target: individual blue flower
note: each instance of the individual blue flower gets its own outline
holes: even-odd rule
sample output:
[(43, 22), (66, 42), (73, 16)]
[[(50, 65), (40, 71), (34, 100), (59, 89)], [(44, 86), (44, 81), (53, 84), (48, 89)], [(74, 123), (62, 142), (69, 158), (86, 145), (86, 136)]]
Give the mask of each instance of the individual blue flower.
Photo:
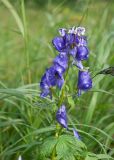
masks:
[(50, 90), (49, 87), (50, 89), (50, 84), (46, 75), (46, 73), (42, 76), (40, 84), (41, 92), (40, 96), (43, 98), (51, 94)]
[(50, 67), (50, 68), (46, 70), (46, 72), (41, 79), (40, 85), (41, 91), (42, 89), (41, 96), (42, 97), (46, 97), (47, 95), (51, 95), (51, 93), (50, 88), (56, 86), (61, 89), (61, 87), (62, 87), (64, 83), (64, 79), (62, 74), (58, 71), (56, 66), (54, 66)]
[(65, 50), (67, 54), (72, 55), (70, 56), (75, 57), (77, 52), (77, 45), (75, 41), (75, 34), (69, 33), (70, 34), (66, 34), (65, 37), (66, 46), (66, 50)]
[(67, 116), (66, 109), (65, 105), (62, 105), (58, 110), (56, 113), (56, 119), (59, 124), (64, 128), (68, 128), (67, 123)]
[(86, 91), (92, 88), (92, 80), (90, 76), (90, 74), (87, 70), (85, 71), (83, 70), (82, 72), (80, 69), (78, 76), (78, 85), (77, 83), (78, 91), (78, 96), (82, 95), (81, 94), (81, 91)]
[(66, 48), (66, 43), (64, 37), (62, 37), (58, 36), (60, 37), (55, 37), (52, 41), (52, 43), (56, 50), (60, 52), (65, 50)]
[(70, 44), (70, 46), (74, 45), (75, 41), (75, 34), (71, 33), (67, 34), (66, 34), (64, 38), (65, 40), (65, 41), (67, 48)]
[(75, 137), (79, 140), (80, 140), (80, 137), (77, 131), (75, 131), (77, 130), (73, 128), (73, 133)]
[(55, 66), (56, 65), (58, 64), (62, 69), (63, 67), (64, 72), (67, 68), (68, 66), (68, 58), (66, 53), (65, 52), (61, 52), (54, 60), (53, 62)]
[(77, 46), (77, 50), (76, 59), (80, 61), (87, 60), (89, 56), (89, 51), (87, 47), (83, 46), (79, 46), (78, 48)]
[(87, 46), (87, 40), (86, 36), (80, 36), (76, 35), (75, 40), (76, 44), (79, 46)]
[(51, 87), (52, 86), (56, 86), (56, 85), (60, 88), (61, 88), (64, 82), (63, 75), (57, 71), (56, 66), (53, 65), (53, 66), (48, 69), (46, 73), (48, 81), (49, 81)]

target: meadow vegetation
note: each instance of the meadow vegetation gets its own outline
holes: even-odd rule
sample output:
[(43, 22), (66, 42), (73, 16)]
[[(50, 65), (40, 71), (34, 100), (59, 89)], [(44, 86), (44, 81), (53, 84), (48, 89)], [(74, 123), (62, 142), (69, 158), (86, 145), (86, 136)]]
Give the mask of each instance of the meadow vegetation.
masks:
[[(80, 25), (86, 28), (88, 39), (88, 44), (90, 51), (90, 56), (85, 65), (89, 66), (92, 77), (101, 70), (114, 65), (114, 2), (110, 0), (109, 1), (103, 0), (87, 0), (59, 1), (47, 0), (46, 2), (40, 1), (33, 2), (29, 0), (29, 2), (22, 0), (15, 1), (1, 0), (0, 5), (0, 160), (17, 160), (20, 154), (24, 160), (49, 160), (49, 156), (45, 157), (44, 155), (51, 153), (51, 148), (55, 143), (53, 137), (55, 133), (55, 127), (56, 123), (55, 116), (56, 108), (55, 103), (48, 98), (44, 99), (39, 98), (40, 92), (39, 83), (42, 75), (47, 67), (51, 66), (53, 59), (57, 54), (52, 45), (52, 40), (58, 33), (58, 28), (65, 27), (78, 26)], [(85, 160), (109, 159), (114, 159), (114, 80), (114, 76), (108, 75), (102, 75), (96, 76), (93, 80), (93, 88), (89, 91), (83, 94), (80, 98), (76, 98), (77, 69), (72, 67), (71, 66), (67, 80), (66, 90), (71, 93), (65, 98), (69, 109), (69, 126), (75, 126), (81, 137), (83, 144), (79, 143), (78, 147), (82, 147), (84, 151), (84, 155), (87, 155)], [(72, 151), (64, 145), (67, 141), (74, 140), (70, 137), (63, 137), (61, 136), (58, 152), (60, 160), (84, 160), (83, 157), (76, 157), (72, 155), (67, 155)], [(51, 136), (51, 140), (47, 138)], [(97, 158), (94, 154), (98, 154)], [(13, 6), (13, 13), (11, 6)], [(43, 157), (40, 155), (42, 152)], [(66, 133), (65, 129), (63, 132)]]

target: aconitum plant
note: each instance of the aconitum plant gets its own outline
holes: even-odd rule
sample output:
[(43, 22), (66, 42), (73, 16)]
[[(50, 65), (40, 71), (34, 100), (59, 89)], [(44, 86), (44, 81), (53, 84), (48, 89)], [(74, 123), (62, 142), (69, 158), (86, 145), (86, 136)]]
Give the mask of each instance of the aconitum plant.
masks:
[(89, 50), (87, 46), (87, 39), (85, 35), (85, 28), (83, 27), (78, 27), (76, 28), (74, 27), (70, 29), (64, 29), (66, 28), (59, 29), (60, 36), (55, 37), (52, 41), (53, 45), (55, 48), (59, 53), (55, 59), (54, 58), (53, 63), (51, 67), (47, 69), (46, 70), (46, 71), (42, 77), (40, 84), (41, 90), (42, 90), (41, 95), (41, 97), (45, 97), (49, 95), (52, 97), (51, 88), (52, 87), (56, 86), (61, 89), (64, 83), (64, 76), (63, 76), (66, 71), (68, 67), (70, 56), (74, 57), (73, 58), (73, 60), (72, 64), (75, 64), (79, 70), (79, 75), (78, 86), (79, 92), (82, 90), (86, 91), (87, 90), (91, 88), (92, 88), (92, 81), (89, 73), (88, 70), (85, 70), (83, 64), (82, 66), (82, 61), (85, 60), (87, 60), (89, 56)]
[[(45, 98), (49, 96), (49, 98), (53, 100), (54, 97), (55, 99), (55, 91), (57, 88), (57, 94), (59, 89), (59, 94), (57, 98), (56, 99), (56, 104), (57, 108), (55, 117), (56, 123), (57, 121), (56, 128), (56, 138), (57, 138), (62, 134), (62, 130), (66, 130), (67, 134), (73, 134), (77, 141), (81, 141), (81, 138), (76, 128), (74, 127), (70, 128), (68, 124), (68, 115), (67, 113), (68, 109), (66, 104), (65, 103), (65, 94), (66, 78), (69, 74), (69, 69), (72, 65), (72, 67), (76, 67), (78, 71), (78, 81), (74, 83), (76, 83), (75, 88), (77, 88), (77, 93), (74, 93), (78, 96), (76, 97), (81, 97), (82, 92), (86, 92), (92, 88), (92, 79), (90, 74), (87, 68), (89, 68), (83, 65), (83, 61), (86, 61), (89, 57), (89, 50), (87, 44), (87, 38), (85, 35), (85, 28), (83, 27), (73, 27), (69, 29), (63, 28), (59, 29), (59, 36), (56, 36), (52, 41), (53, 46), (59, 54), (54, 58), (52, 65), (48, 68), (46, 70), (44, 74), (41, 79), (40, 85), (41, 91), (41, 95), (40, 93), (41, 98)], [(52, 159), (54, 159), (57, 155), (55, 148), (55, 147), (52, 150)]]

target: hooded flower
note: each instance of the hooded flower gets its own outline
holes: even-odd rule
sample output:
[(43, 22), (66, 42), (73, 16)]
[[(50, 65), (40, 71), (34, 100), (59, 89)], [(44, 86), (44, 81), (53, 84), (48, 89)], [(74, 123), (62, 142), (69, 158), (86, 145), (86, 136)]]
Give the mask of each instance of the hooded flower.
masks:
[[(56, 37), (52, 40), (52, 43), (55, 48), (59, 53), (55, 58), (53, 61), (53, 65), (48, 69), (46, 71), (42, 78), (40, 83), (41, 93), (41, 97), (46, 97), (47, 95), (51, 95), (50, 88), (56, 86), (60, 88), (60, 90), (63, 85), (64, 81), (63, 75), (67, 68), (68, 68), (68, 64), (69, 58), (67, 58), (71, 56), (73, 57), (73, 61), (72, 64), (76, 65), (78, 69), (82, 70), (84, 69), (82, 61), (85, 60), (87, 60), (89, 55), (89, 51), (87, 45), (87, 39), (85, 35), (85, 28), (83, 27), (73, 27), (69, 29), (61, 28), (59, 29), (59, 33), (60, 35)], [(90, 76), (87, 73), (88, 76), (85, 76), (86, 77), (85, 80), (79, 77), (83, 77), (81, 75), (86, 73), (79, 71), (78, 88), (80, 93), (81, 90), (87, 90), (91, 88), (92, 87), (92, 83), (90, 79), (90, 77), (89, 80), (86, 78)], [(85, 83), (86, 81), (86, 85)]]
[(62, 85), (63, 85), (64, 81), (63, 75), (56, 69), (58, 69), (57, 66), (54, 66), (50, 67), (50, 68), (46, 70), (46, 72), (43, 76), (40, 83), (40, 87), (42, 91), (41, 93), (41, 97), (46, 97), (47, 95), (51, 95), (51, 93), (50, 88), (54, 86), (56, 86), (61, 89)]
[(80, 61), (87, 60), (89, 55), (89, 51), (87, 47), (83, 46), (81, 46), (77, 47), (77, 49), (76, 60)]
[(67, 123), (67, 116), (66, 109), (65, 105), (62, 105), (58, 110), (56, 114), (56, 119), (59, 124), (64, 128), (68, 128)]
[(41, 91), (42, 90), (40, 95), (42, 98), (45, 97), (50, 94), (50, 90), (49, 87), (50, 89), (50, 84), (46, 73), (42, 76), (40, 84)]
[[(58, 56), (57, 55), (53, 62), (56, 67), (57, 70), (58, 70), (58, 73), (60, 71), (61, 73), (64, 73), (66, 70), (68, 66), (68, 57), (67, 57), (67, 54), (65, 52), (61, 52)], [(57, 66), (60, 67), (61, 69), (57, 68)], [(61, 70), (61, 71), (60, 70)]]
[(52, 41), (52, 43), (56, 50), (60, 52), (64, 51), (66, 49), (66, 45), (64, 37), (57, 36), (59, 37), (55, 37)]
[(78, 88), (78, 95), (80, 96), (81, 95), (81, 91), (86, 91), (92, 88), (92, 80), (90, 76), (90, 73), (87, 71), (79, 71), (78, 80), (78, 86), (77, 84)]
[(73, 133), (75, 138), (76, 137), (79, 141), (80, 139), (80, 137), (77, 131), (75, 131), (77, 130), (73, 128)]

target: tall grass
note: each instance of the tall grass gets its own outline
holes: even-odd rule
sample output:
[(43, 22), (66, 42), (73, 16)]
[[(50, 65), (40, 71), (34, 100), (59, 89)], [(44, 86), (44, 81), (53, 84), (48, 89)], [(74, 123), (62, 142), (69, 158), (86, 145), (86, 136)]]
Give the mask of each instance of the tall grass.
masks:
[[(1, 35), (0, 42), (1, 63), (0, 102), (1, 111), (0, 112), (0, 160), (16, 160), (21, 154), (24, 159), (30, 160), (32, 159), (37, 160), (39, 157), (40, 148), (43, 140), (47, 137), (54, 134), (55, 128), (55, 105), (54, 100), (52, 101), (48, 99), (42, 100), (39, 96), (40, 91), (37, 83), (40, 79), (42, 73), (47, 65), (51, 65), (52, 59), (56, 54), (51, 45), (51, 39), (57, 34), (56, 31), (59, 27), (67, 27), (71, 25), (76, 25), (81, 22), (87, 29), (89, 37), (90, 59), (87, 63), (89, 63), (91, 73), (93, 76), (100, 70), (109, 66), (113, 66), (114, 59), (113, 55), (114, 49), (114, 34), (113, 30), (114, 26), (114, 20), (112, 15), (114, 6), (113, 2), (107, 4), (107, 2), (93, 2), (86, 1), (83, 6), (81, 2), (76, 2), (77, 7), (71, 8), (62, 3), (55, 6), (50, 2), (45, 10), (39, 10), (27, 8), (25, 9), (24, 0), (20, 0), (20, 9), (14, 4), (7, 0), (3, 0), (1, 1), (7, 9), (2, 6), (2, 16), (6, 12), (5, 18), (2, 20), (6, 28), (1, 25), (0, 30)], [(114, 78), (110, 76), (105, 76), (101, 75), (93, 79), (94, 83), (93, 89), (87, 93), (82, 95), (81, 99), (77, 99), (75, 95), (75, 87), (71, 88), (72, 84), (76, 87), (76, 78), (77, 70), (72, 68), (70, 70), (70, 75), (68, 79), (69, 84), (68, 84), (67, 89), (71, 91), (72, 95), (68, 95), (66, 100), (69, 106), (69, 119), (70, 123), (69, 126), (75, 126), (79, 132), (89, 151), (99, 154), (101, 153), (108, 154), (114, 157), (114, 113), (113, 105), (114, 101)], [(101, 159), (111, 159), (108, 157), (101, 157)], [(97, 9), (101, 9), (100, 12), (96, 13)], [(11, 18), (6, 18), (10, 13)], [(82, 8), (78, 9), (81, 4)], [(84, 19), (82, 18), (85, 13)], [(21, 33), (21, 37), (18, 33)], [(6, 23), (8, 23), (8, 27)]]

